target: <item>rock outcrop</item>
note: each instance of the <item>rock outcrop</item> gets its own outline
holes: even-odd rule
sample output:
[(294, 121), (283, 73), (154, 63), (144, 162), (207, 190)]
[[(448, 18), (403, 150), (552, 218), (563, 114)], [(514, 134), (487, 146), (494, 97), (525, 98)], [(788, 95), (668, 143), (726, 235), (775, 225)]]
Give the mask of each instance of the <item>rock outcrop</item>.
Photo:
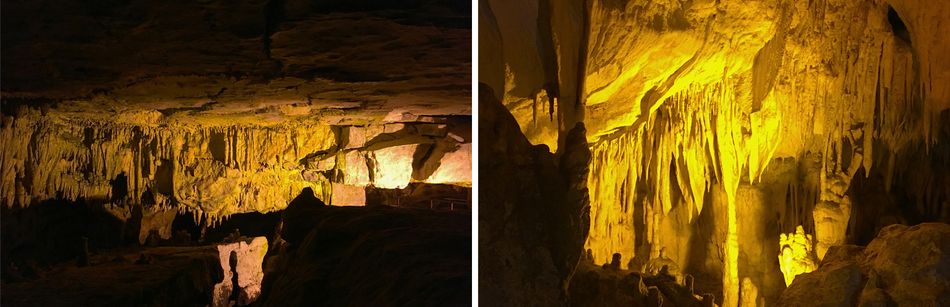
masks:
[(914, 226), (894, 225), (882, 229), (878, 235), (866, 248), (852, 245), (836, 246), (829, 249), (823, 261), (816, 271), (799, 275), (782, 294), (778, 304), (785, 306), (851, 306), (938, 306), (950, 303), (950, 225), (939, 223), (925, 223)]
[(286, 241), (267, 262), (261, 296), (258, 300), (260, 306), (358, 305), (365, 306), (395, 305), (418, 306), (448, 305), (446, 306), (468, 305), (471, 298), (471, 214), (385, 207), (343, 207), (327, 206), (309, 191), (303, 191), (283, 213), (283, 229), (281, 238)]
[(480, 157), (491, 157), (480, 162), (479, 214), (479, 302), (490, 305), (537, 305), (554, 306), (567, 304), (566, 288), (580, 258), (589, 223), (588, 207), (589, 201), (585, 184), (591, 152), (587, 149), (584, 127), (581, 123), (571, 130), (559, 155), (553, 155), (545, 145), (532, 146), (520, 131), (516, 121), (487, 87), (481, 86), (479, 107), (480, 121)]
[[(262, 266), (268, 250), (268, 240), (262, 236), (252, 238), (241, 238), (236, 242), (220, 244), (216, 246), (223, 273), (222, 281), (214, 285), (214, 297), (212, 306), (231, 306), (235, 304), (241, 306), (248, 306), (257, 299), (261, 291), (261, 285), (264, 275)], [(232, 256), (236, 259), (231, 260)]]

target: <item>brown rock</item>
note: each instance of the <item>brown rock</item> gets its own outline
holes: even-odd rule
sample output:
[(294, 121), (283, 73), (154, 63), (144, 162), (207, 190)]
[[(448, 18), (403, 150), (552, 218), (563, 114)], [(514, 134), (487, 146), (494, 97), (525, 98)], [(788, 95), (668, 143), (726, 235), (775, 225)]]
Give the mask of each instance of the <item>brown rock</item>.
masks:
[(835, 246), (829, 249), (818, 270), (798, 276), (782, 294), (778, 302), (783, 306), (886, 306), (893, 304), (900, 306), (928, 306), (941, 305), (950, 302), (950, 225), (939, 223), (924, 223), (916, 226), (892, 225), (884, 228), (866, 248), (855, 246)]

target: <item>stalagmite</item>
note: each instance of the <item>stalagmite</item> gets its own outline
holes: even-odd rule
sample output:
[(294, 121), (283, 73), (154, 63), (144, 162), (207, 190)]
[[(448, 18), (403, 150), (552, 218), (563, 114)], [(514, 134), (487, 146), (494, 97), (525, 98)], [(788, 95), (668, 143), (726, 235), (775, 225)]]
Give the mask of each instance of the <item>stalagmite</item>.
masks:
[(802, 226), (797, 226), (795, 233), (781, 234), (780, 239), (780, 247), (779, 262), (786, 285), (790, 285), (797, 275), (814, 271), (817, 267), (816, 256), (813, 250), (814, 242), (811, 235), (805, 234)]

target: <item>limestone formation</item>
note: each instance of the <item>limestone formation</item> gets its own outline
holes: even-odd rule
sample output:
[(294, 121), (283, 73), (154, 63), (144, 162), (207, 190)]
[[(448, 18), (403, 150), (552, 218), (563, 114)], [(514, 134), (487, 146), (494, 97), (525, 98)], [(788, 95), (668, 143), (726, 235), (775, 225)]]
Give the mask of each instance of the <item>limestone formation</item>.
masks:
[[(411, 305), (458, 304), (468, 300), (471, 244), (472, 170), (471, 7), (457, 0), (349, 0), (49, 1), (3, 1), (0, 100), (0, 263), (3, 306), (92, 306)], [(316, 224), (296, 224), (281, 213), (302, 203), (325, 209), (330, 206), (348, 213), (344, 223), (323, 223), (318, 242), (301, 242)], [(269, 275), (293, 276), (283, 300), (262, 301), (265, 256)], [(291, 257), (285, 253), (296, 249), (319, 250), (325, 258)], [(415, 205), (422, 200), (447, 200), (449, 211)], [(317, 293), (330, 297), (297, 302), (289, 296)], [(346, 274), (295, 270), (309, 267), (345, 269)], [(400, 199), (373, 196), (417, 193), (408, 206)], [(346, 282), (350, 276), (364, 276), (360, 282)], [(330, 281), (333, 290), (312, 280)]]
[[(531, 144), (543, 144), (555, 150), (562, 146), (571, 121), (584, 121), (592, 157), (587, 184), (590, 196), (590, 227), (584, 249), (590, 249), (597, 265), (609, 263), (612, 254), (645, 255), (638, 263), (654, 258), (663, 246), (672, 260), (712, 276), (721, 276), (724, 307), (739, 304), (740, 281), (748, 276), (768, 303), (774, 303), (783, 286), (775, 262), (779, 234), (794, 232), (797, 225), (814, 238), (816, 259), (822, 259), (829, 248), (855, 240), (854, 213), (871, 209), (852, 188), (886, 191), (880, 201), (898, 211), (913, 202), (910, 210), (895, 214), (916, 222), (935, 221), (950, 222), (950, 212), (945, 209), (950, 190), (946, 187), (950, 134), (950, 61), (936, 54), (950, 54), (950, 42), (941, 34), (950, 32), (950, 5), (900, 0), (754, 1), (520, 1), (510, 2), (482, 0), (480, 54), (480, 82), (492, 87)], [(859, 236), (867, 236), (875, 226), (862, 226)], [(547, 59), (553, 52), (557, 70)]]
[[(90, 4), (78, 0), (60, 3), (14, 2), (4, 6), (4, 19), (19, 26), (4, 27), (2, 127), (0, 131), (0, 204), (15, 209), (53, 198), (104, 202), (128, 214), (139, 204), (147, 214), (191, 214), (212, 226), (233, 213), (280, 211), (303, 187), (310, 187), (328, 202), (339, 184), (399, 189), (411, 182), (426, 182), (436, 172), (432, 182), (471, 185), (470, 167), (464, 168), (466, 155), (455, 151), (471, 144), (470, 59), (470, 31), (458, 20), (468, 20), (468, 9), (445, 3), (402, 3), (415, 9), (381, 11), (368, 9), (380, 4), (350, 10), (307, 3), (206, 1), (199, 3), (150, 3), (139, 0)], [(445, 148), (438, 155), (415, 155), (415, 149), (424, 144)], [(433, 165), (425, 176), (411, 177), (415, 165)], [(158, 230), (160, 237), (168, 239), (171, 233), (156, 225), (142, 225)], [(354, 197), (342, 197), (347, 205), (362, 204)]]
[(655, 258), (647, 262), (642, 268), (641, 273), (646, 276), (655, 276), (663, 274), (664, 275), (668, 275), (674, 277), (677, 281), (682, 281), (683, 279), (681, 272), (680, 266), (672, 260), (661, 250), (660, 254)]
[[(386, 147), (375, 150), (364, 147), (339, 152), (345, 161), (320, 174), (305, 176), (309, 170), (320, 170), (319, 158), (334, 156), (339, 145), (333, 131), (336, 127), (314, 122), (287, 123), (268, 127), (251, 126), (208, 127), (161, 123), (103, 124), (52, 114), (43, 115), (33, 109), (24, 109), (9, 126), (3, 127), (4, 158), (3, 204), (20, 207), (58, 195), (70, 199), (118, 199), (135, 203), (154, 203), (145, 211), (154, 212), (158, 209), (192, 213), (213, 222), (234, 213), (275, 211), (281, 209), (302, 187), (310, 187), (329, 200), (337, 184), (372, 185), (389, 188), (406, 186), (411, 179), (414, 145)], [(471, 175), (458, 167), (457, 160), (436, 181), (468, 184)], [(419, 136), (421, 142), (456, 142), (451, 140)], [(127, 188), (125, 195), (114, 195), (116, 184)], [(343, 181), (328, 175), (335, 172), (345, 173)], [(167, 239), (170, 231), (159, 231)]]
[(817, 257), (813, 250), (814, 242), (811, 235), (805, 234), (802, 227), (799, 225), (794, 233), (782, 234), (780, 238), (780, 247), (779, 262), (785, 282), (786, 286), (791, 284), (797, 275), (814, 271), (817, 267)]
[(256, 300), (261, 291), (261, 285), (264, 275), (262, 267), (265, 255), (268, 249), (268, 240), (262, 236), (252, 238), (242, 238), (238, 242), (217, 245), (218, 253), (224, 275), (222, 280), (214, 285), (214, 298), (212, 306), (229, 306), (233, 303), (242, 306), (248, 305)]
[(950, 300), (950, 285), (947, 268), (950, 264), (950, 225), (939, 223), (926, 223), (915, 226), (893, 225), (881, 230), (877, 237), (866, 247), (847, 245), (831, 247), (816, 271), (798, 276), (782, 294), (778, 304), (785, 306), (815, 306), (816, 302), (830, 306), (925, 306), (942, 305)]

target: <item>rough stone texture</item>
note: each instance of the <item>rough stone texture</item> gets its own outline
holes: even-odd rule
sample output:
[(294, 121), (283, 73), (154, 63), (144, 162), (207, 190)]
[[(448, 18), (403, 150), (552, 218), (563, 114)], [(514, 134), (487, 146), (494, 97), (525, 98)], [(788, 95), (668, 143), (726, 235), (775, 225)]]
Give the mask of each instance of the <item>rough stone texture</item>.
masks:
[[(246, 212), (266, 212), (279, 210), (302, 188), (311, 187), (327, 199), (332, 193), (331, 184), (340, 182), (359, 186), (376, 185), (388, 187), (402, 187), (412, 180), (415, 147), (398, 143), (459, 144), (456, 140), (441, 136), (424, 136), (411, 124), (389, 134), (389, 139), (368, 142), (364, 147), (340, 151), (332, 126), (306, 121), (268, 127), (252, 126), (238, 127), (144, 126), (78, 121), (61, 114), (42, 115), (38, 110), (28, 110), (2, 129), (4, 151), (0, 161), (3, 167), (2, 202), (9, 207), (24, 207), (36, 202), (59, 196), (68, 199), (82, 198), (120, 204), (128, 212), (133, 204), (146, 204), (146, 210), (186, 211), (214, 222), (227, 215)], [(460, 160), (440, 171), (462, 185), (471, 184), (471, 174), (456, 166)], [(440, 131), (446, 133), (453, 128), (443, 127)], [(441, 160), (444, 156), (430, 158)]]
[(413, 170), (413, 154), (416, 150), (416, 145), (403, 145), (385, 148), (374, 152), (372, 165), (373, 169), (370, 173), (374, 175), (373, 185), (382, 188), (402, 188), (406, 186), (411, 179)]
[(364, 306), (396, 305), (417, 306), (454, 306), (471, 304), (471, 214), (452, 213), (385, 207), (334, 207), (325, 205), (311, 194), (302, 193), (283, 213), (284, 230), (280, 236), (290, 244), (272, 258), (273, 265), (265, 275), (259, 306), (359, 305)]
[[(411, 183), (424, 183), (430, 174), (440, 171), (455, 184), (470, 187), (472, 180), (459, 160), (472, 155), (463, 153), (438, 167), (443, 157), (471, 142), (471, 74), (471, 7), (456, 0), (359, 0), (353, 1), (261, 0), (174, 2), (140, 0), (120, 1), (11, 1), (3, 2), (0, 119), (0, 208), (3, 212), (3, 305), (54, 306), (229, 306), (232, 292), (237, 305), (249, 305), (259, 293), (267, 241), (261, 238), (203, 248), (195, 258), (161, 255), (141, 257), (142, 268), (92, 261), (92, 268), (37, 281), (38, 276), (19, 277), (44, 273), (34, 267), (72, 259), (89, 266), (88, 257), (137, 240), (150, 245), (234, 240), (234, 233), (271, 234), (282, 226), (272, 217), (303, 189), (330, 201), (337, 191), (340, 204), (364, 204), (367, 186), (404, 187)], [(414, 295), (452, 283), (451, 290), (469, 289), (469, 225), (449, 219), (458, 229), (442, 242), (424, 223), (406, 222), (396, 229), (377, 230), (378, 239), (362, 246), (380, 251), (350, 270), (377, 265), (376, 272), (390, 273), (392, 295), (377, 295), (373, 306), (399, 295)], [(363, 221), (359, 210), (346, 219), (365, 223), (333, 224), (352, 233), (389, 223), (385, 212)], [(356, 284), (375, 290), (377, 274), (363, 274), (365, 283), (337, 283), (342, 277), (331, 274), (337, 293), (368, 294)], [(450, 261), (447, 279), (432, 278), (426, 264)], [(440, 155), (416, 156), (420, 145), (443, 147)], [(396, 283), (411, 275), (426, 282), (413, 288)], [(453, 293), (425, 302), (448, 302), (468, 295)], [(420, 178), (410, 177), (421, 164), (434, 165)], [(395, 244), (388, 233), (413, 228)], [(343, 267), (336, 258), (319, 263), (319, 268)], [(233, 251), (236, 255), (237, 274), (232, 276), (228, 262)], [(12, 279), (34, 283), (21, 289), (5, 283)], [(434, 260), (416, 256), (414, 252), (435, 254)], [(397, 255), (402, 264), (378, 259)], [(341, 253), (354, 252), (353, 245), (338, 247)], [(329, 246), (317, 243), (310, 248), (323, 251)], [(326, 301), (311, 301), (308, 305), (334, 304)], [(439, 255), (435, 246), (452, 250)], [(159, 247), (158, 253), (179, 253)], [(437, 258), (451, 253), (451, 260)]]
[(366, 198), (365, 187), (343, 184), (334, 184), (331, 205), (338, 206), (362, 206), (366, 205)]
[(587, 213), (589, 201), (585, 185), (590, 154), (586, 146), (582, 124), (574, 128), (562, 155), (557, 157), (549, 152), (545, 145), (532, 146), (522, 134), (513, 117), (486, 87), (481, 86), (479, 109), (480, 118), (479, 133), (481, 139), (479, 157), (494, 157), (480, 161), (479, 214), (479, 302), (490, 305), (538, 305), (553, 306), (566, 304), (567, 286), (580, 257), (589, 219)]
[[(387, 156), (392, 147), (448, 143), (452, 149), (471, 142), (470, 129), (458, 127), (471, 124), (469, 7), (449, 1), (361, 1), (356, 6), (300, 1), (206, 1), (199, 3), (156, 3), (138, 1), (70, 2), (14, 1), (3, 4), (2, 128), (0, 132), (0, 202), (7, 207), (23, 207), (52, 198), (110, 203), (126, 211), (140, 203), (148, 209), (190, 213), (213, 224), (232, 213), (279, 211), (299, 191), (307, 186), (329, 200), (333, 184), (404, 186), (411, 180), (401, 174), (418, 161), (410, 150), (408, 163), (400, 160), (399, 178), (390, 178), (389, 161), (369, 167), (373, 161), (346, 161), (356, 157)], [(471, 178), (459, 173), (458, 184), (469, 185)], [(462, 140), (446, 137), (451, 132)]]
[(348, 143), (347, 141), (346, 149), (351, 149), (364, 147), (368, 141), (383, 133), (385, 126), (372, 125), (370, 126), (350, 126), (345, 130), (347, 135)]
[[(239, 293), (235, 304), (245, 306), (254, 302), (261, 293), (261, 285), (264, 275), (262, 268), (263, 262), (268, 249), (268, 240), (264, 237), (256, 237), (252, 238), (243, 238), (237, 242), (220, 244), (216, 246), (224, 278), (214, 286), (214, 298), (212, 306), (231, 306), (231, 294), (236, 288)], [(234, 270), (238, 275), (236, 286), (232, 281), (233, 273), (230, 264), (230, 256), (233, 251), (237, 260)]]
[(343, 183), (351, 185), (368, 185), (370, 182), (370, 175), (368, 163), (364, 153), (357, 151), (350, 151), (344, 155), (345, 163), (346, 167), (344, 171), (344, 178)]
[(450, 1), (394, 1), (389, 4), (369, 1), (350, 8), (327, 7), (301, 1), (279, 2), (255, 1), (206, 1), (198, 3), (151, 3), (147, 1), (106, 2), (91, 4), (81, 1), (52, 2), (16, 1), (5, 4), (3, 39), (3, 91), (5, 98), (42, 99), (54, 100), (54, 112), (73, 112), (77, 115), (106, 119), (114, 115), (161, 110), (172, 120), (211, 122), (270, 122), (317, 116), (329, 123), (355, 123), (381, 119), (394, 110), (414, 115), (470, 115), (470, 8)]
[(841, 259), (837, 257), (828, 257), (822, 263), (818, 270), (809, 273), (805, 273), (797, 276), (792, 283), (782, 294), (779, 300), (781, 306), (855, 306), (857, 302), (856, 294), (863, 288), (864, 282), (860, 266), (852, 259)]
[(447, 153), (440, 159), (438, 168), (424, 181), (431, 183), (442, 184), (450, 184), (465, 185), (471, 181), (472, 167), (472, 147), (471, 143), (460, 144), (458, 149), (452, 152)]
[[(794, 231), (799, 224), (818, 241), (819, 258), (832, 245), (849, 242), (850, 212), (865, 212), (872, 207), (853, 200), (852, 181), (864, 177), (876, 182), (862, 191), (885, 190), (891, 206), (911, 209), (897, 214), (896, 220), (950, 222), (948, 177), (942, 170), (950, 167), (950, 89), (950, 61), (937, 55), (950, 53), (950, 42), (941, 35), (950, 31), (950, 4), (899, 0), (753, 1), (587, 1), (587, 7), (555, 0), (511, 2), (480, 0), (481, 39), (479, 82), (489, 85), (516, 120), (531, 144), (562, 145), (571, 118), (585, 122), (593, 158), (588, 184), (591, 196), (591, 227), (585, 249), (590, 249), (597, 264), (607, 263), (613, 253), (654, 255), (664, 246), (675, 261), (715, 263), (719, 268), (702, 265), (703, 273), (723, 276), (725, 305), (738, 305), (740, 279), (754, 275), (767, 278), (781, 273), (773, 262), (778, 235)], [(773, 298), (783, 286), (778, 279), (755, 280), (758, 294)], [(715, 226), (696, 222), (706, 211), (713, 211)], [(547, 57), (554, 52), (558, 66), (552, 79)], [(701, 252), (690, 241), (713, 241)], [(577, 88), (577, 100), (570, 97), (570, 89)], [(571, 60), (580, 50), (580, 60)]]
[(925, 223), (915, 226), (894, 225), (882, 229), (877, 238), (868, 245), (865, 251), (865, 266), (869, 266), (878, 277), (885, 291), (899, 306), (924, 306), (933, 304), (944, 305), (950, 303), (950, 225), (944, 224)]
[(140, 224), (140, 228), (138, 236), (138, 242), (143, 245), (146, 241), (146, 240), (153, 232), (157, 234), (158, 238), (165, 239), (170, 239), (172, 236), (172, 224), (176, 216), (176, 212), (173, 210), (164, 210), (153, 208), (144, 210), (142, 215)]
[(894, 225), (884, 228), (866, 248), (852, 245), (836, 246), (831, 248), (816, 271), (798, 276), (790, 286), (783, 292), (779, 302), (782, 306), (880, 306), (939, 306), (950, 303), (950, 225), (939, 223), (925, 223), (914, 226)]
[(687, 284), (666, 272), (659, 271), (655, 274), (629, 271), (618, 267), (596, 266), (588, 259), (584, 259), (578, 267), (569, 289), (571, 306), (683, 306), (688, 307), (711, 306), (703, 303), (701, 293), (696, 293), (692, 284)]

